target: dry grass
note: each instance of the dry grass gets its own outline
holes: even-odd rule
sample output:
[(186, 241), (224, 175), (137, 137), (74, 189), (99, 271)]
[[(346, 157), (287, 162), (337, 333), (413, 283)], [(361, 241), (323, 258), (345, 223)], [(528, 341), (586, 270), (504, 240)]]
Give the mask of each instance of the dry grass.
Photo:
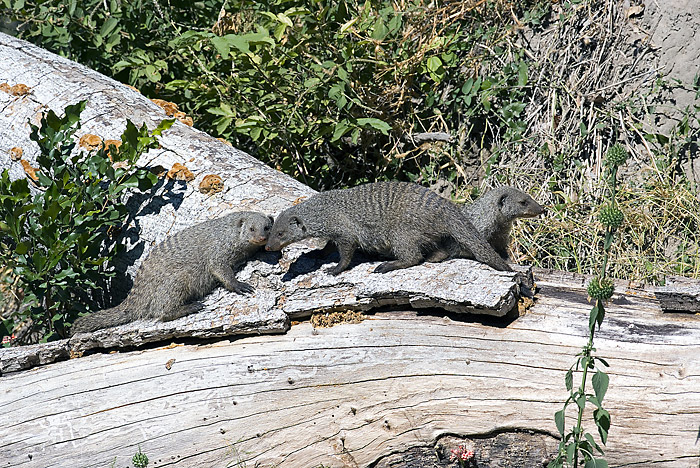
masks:
[[(516, 260), (544, 267), (590, 273), (597, 271), (603, 240), (602, 227), (595, 216), (606, 194), (602, 160), (608, 148), (617, 141), (625, 145), (631, 156), (623, 171), (618, 195), (626, 220), (612, 249), (611, 273), (614, 277), (661, 283), (667, 275), (683, 275), (700, 279), (700, 199), (697, 189), (679, 167), (691, 157), (687, 142), (697, 141), (700, 130), (698, 115), (690, 113), (689, 126), (683, 131), (675, 129), (667, 133), (672, 141), (662, 144), (645, 137), (658, 132), (646, 102), (663, 98), (656, 84), (660, 76), (644, 62), (651, 49), (644, 44), (629, 44), (624, 33), (633, 26), (614, 0), (587, 0), (576, 6), (554, 6), (555, 21), (539, 32), (505, 37), (504, 42), (513, 54), (520, 49), (530, 58), (527, 130), (520, 141), (506, 141), (497, 130), (497, 121), (490, 125), (492, 146), (481, 150), (480, 170), (490, 170), (480, 182), (467, 179), (458, 195), (463, 196), (475, 182), (484, 190), (491, 186), (509, 184), (525, 189), (548, 208), (542, 219), (519, 222), (514, 231), (513, 255)], [(469, 165), (468, 161), (458, 160), (458, 165)]]

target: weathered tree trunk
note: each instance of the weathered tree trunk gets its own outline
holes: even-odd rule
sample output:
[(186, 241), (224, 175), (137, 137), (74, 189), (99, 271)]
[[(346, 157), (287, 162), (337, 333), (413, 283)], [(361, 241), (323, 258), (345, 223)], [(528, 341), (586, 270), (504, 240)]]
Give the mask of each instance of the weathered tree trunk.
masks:
[[(557, 449), (553, 416), (567, 396), (563, 377), (584, 344), (590, 308), (580, 276), (539, 272), (537, 302), (517, 319), (503, 317), (517, 306), (522, 275), (496, 272), (465, 259), (424, 265), (383, 275), (371, 275), (372, 264), (362, 263), (335, 278), (325, 274), (327, 260), (299, 245), (279, 256), (263, 253), (239, 274), (258, 288), (255, 298), (245, 298), (218, 290), (206, 300), (204, 312), (169, 323), (136, 323), (47, 345), (0, 351), (0, 368), (9, 373), (0, 378), (1, 439), (0, 456), (4, 466), (50, 467), (73, 466), (126, 466), (139, 445), (154, 466), (412, 466), (449, 466), (449, 451), (461, 442), (474, 449), (478, 466), (537, 466)], [(696, 315), (663, 314), (652, 290), (619, 287), (596, 341), (597, 354), (609, 361), (611, 382), (604, 404), (613, 417), (606, 457), (613, 466), (697, 467), (700, 460), (700, 362), (700, 321)], [(145, 200), (140, 207), (138, 241), (130, 250), (140, 253), (184, 226), (233, 210), (252, 209), (273, 214), (313, 191), (244, 154), (178, 122), (162, 139), (162, 149), (145, 155), (140, 164), (168, 167), (178, 161), (195, 172), (195, 181), (163, 188), (164, 199)], [(155, 125), (165, 114), (141, 95), (97, 73), (0, 33), (0, 83), (27, 84), (32, 93), (19, 97), (0, 91), (0, 168), (10, 167), (13, 177), (25, 177), (20, 165), (10, 162), (8, 149), (21, 146), (30, 164), (38, 151), (28, 138), (27, 118), (36, 122), (45, 106), (59, 111), (67, 104), (89, 98), (82, 130), (108, 138), (119, 137), (126, 118)], [(317, 329), (307, 322), (289, 326), (289, 318), (303, 318), (314, 312), (368, 310), (390, 305), (359, 323)], [(208, 197), (195, 189), (208, 173), (221, 175), (226, 189)], [(134, 346), (161, 341), (161, 346), (104, 354), (94, 349)], [(224, 340), (223, 336), (277, 332), (288, 333)], [(199, 338), (168, 346), (162, 341), (179, 337)], [(692, 288), (680, 303), (693, 305)], [(482, 312), (493, 316), (465, 315), (461, 312)], [(95, 354), (64, 360), (89, 350)], [(595, 434), (589, 413), (585, 425)]]
[[(315, 329), (307, 322), (292, 326), (287, 334), (178, 345), (112, 354), (96, 354), (6, 376), (1, 379), (4, 423), (0, 428), (1, 452), (10, 466), (108, 466), (114, 459), (123, 467), (139, 447), (159, 466), (234, 466), (238, 460), (249, 466), (433, 466), (445, 466), (432, 453), (427, 464), (395, 464), (418, 457), (415, 452), (431, 453), (434, 445), (444, 458), (460, 441), (475, 449), (479, 466), (535, 466), (556, 447), (553, 416), (567, 396), (563, 376), (584, 344), (590, 306), (582, 283), (575, 278), (539, 275), (540, 290), (535, 306), (512, 323), (465, 321), (456, 315), (402, 311), (379, 313), (358, 324), (344, 324), (328, 329)], [(698, 360), (700, 323), (697, 316), (662, 314), (650, 292), (624, 288), (612, 303), (596, 340), (597, 354), (609, 361), (610, 387), (604, 404), (613, 417), (606, 454), (611, 466), (697, 467), (700, 456), (698, 437), (700, 406), (700, 365)], [(510, 450), (493, 454), (485, 447), (499, 437), (511, 437)], [(494, 456), (505, 457), (510, 465), (490, 463)], [(588, 412), (585, 426), (595, 434)]]

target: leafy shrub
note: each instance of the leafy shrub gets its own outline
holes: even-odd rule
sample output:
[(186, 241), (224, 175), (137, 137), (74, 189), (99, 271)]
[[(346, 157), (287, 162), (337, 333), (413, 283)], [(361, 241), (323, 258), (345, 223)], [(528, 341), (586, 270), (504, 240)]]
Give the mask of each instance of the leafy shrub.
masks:
[[(19, 35), (139, 88), (144, 94), (173, 101), (194, 118), (196, 126), (233, 144), (315, 188), (326, 189), (381, 179), (412, 180), (426, 185), (443, 178), (455, 183), (457, 200), (479, 193), (473, 186), (514, 185), (527, 190), (550, 209), (546, 220), (516, 224), (514, 250), (518, 259), (544, 267), (592, 273), (597, 269), (595, 253), (603, 241), (595, 210), (601, 200), (600, 157), (614, 141), (625, 141), (637, 165), (620, 188), (619, 201), (629, 216), (620, 234), (625, 241), (612, 246), (617, 261), (609, 275), (662, 283), (667, 274), (700, 275), (700, 244), (697, 188), (682, 169), (690, 167), (700, 131), (699, 106), (691, 107), (667, 135), (655, 128), (655, 107), (675, 108), (668, 98), (675, 86), (698, 92), (700, 81), (688, 86), (650, 74), (645, 59), (654, 53), (640, 50), (632, 61), (619, 60), (618, 54), (629, 51), (624, 28), (631, 27), (623, 9), (614, 0), (582, 0), (574, 2), (515, 0), (449, 2), (329, 1), (303, 0), (230, 1), (158, 2), (0, 0), (21, 24)], [(453, 138), (450, 143), (416, 144), (410, 134), (447, 131)]]
[[(214, 1), (168, 3), (168, 9), (154, 1), (155, 8), (146, 7), (143, 2), (78, 2), (3, 0), (23, 23), (22, 36), (140, 88), (145, 94), (167, 97), (194, 116), (197, 126), (217, 136), (221, 136), (272, 165), (317, 188), (330, 188), (379, 179), (419, 179), (428, 175), (424, 168), (450, 166), (447, 177), (455, 178), (455, 148), (436, 145), (415, 146), (409, 138), (415, 132), (448, 131), (468, 140), (474, 135), (491, 140), (494, 132), (517, 140), (526, 128), (522, 113), (527, 93), (528, 67), (521, 54), (506, 53), (495, 44), (513, 28), (497, 19), (500, 12), (536, 2), (449, 2), (437, 5), (423, 0), (406, 1), (401, 7), (389, 2), (321, 2), (309, 0), (227, 1), (225, 11)], [(491, 73), (482, 61), (503, 62)], [(539, 16), (528, 12), (527, 21), (535, 22)]]
[[(156, 176), (143, 169), (136, 168), (134, 164), (141, 154), (157, 145), (157, 138), (173, 121), (165, 121), (151, 133), (144, 124), (140, 129), (128, 121), (119, 146), (102, 147), (94, 152), (75, 151), (74, 132), (80, 128), (79, 117), (86, 104), (82, 102), (65, 108), (63, 118), (50, 111), (42, 117), (40, 127), (31, 125), (31, 139), (39, 145), (36, 188), (31, 190), (27, 177), (11, 181), (7, 169), (0, 176), (0, 262), (11, 267), (15, 275), (20, 277), (25, 291), (25, 299), (32, 305), (20, 320), (31, 320), (34, 330), (47, 340), (66, 335), (66, 327), (89, 305), (98, 302), (110, 276), (109, 263), (119, 250), (115, 236), (128, 214), (121, 198), (127, 188), (151, 189), (157, 181)], [(12, 323), (4, 321), (4, 334), (9, 334)]]

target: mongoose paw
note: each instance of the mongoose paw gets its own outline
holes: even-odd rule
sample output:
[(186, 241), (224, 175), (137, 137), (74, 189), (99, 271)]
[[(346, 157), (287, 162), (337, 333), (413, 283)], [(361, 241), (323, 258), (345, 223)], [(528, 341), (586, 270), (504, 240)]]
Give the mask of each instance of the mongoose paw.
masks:
[(339, 265), (336, 266), (328, 270), (328, 273), (331, 275), (336, 276), (346, 269), (344, 268)]
[(238, 284), (234, 285), (233, 291), (240, 294), (252, 294), (255, 290), (255, 288), (251, 285), (247, 283), (243, 282), (239, 282)]
[(379, 265), (375, 268), (373, 272), (376, 273), (386, 273), (392, 271), (396, 269), (392, 264), (392, 262), (384, 262)]

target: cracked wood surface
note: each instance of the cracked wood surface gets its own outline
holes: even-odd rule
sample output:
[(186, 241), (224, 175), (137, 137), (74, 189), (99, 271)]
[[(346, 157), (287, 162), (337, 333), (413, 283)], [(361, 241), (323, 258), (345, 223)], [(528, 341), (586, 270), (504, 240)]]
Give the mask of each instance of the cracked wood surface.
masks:
[[(529, 312), (506, 325), (493, 318), (483, 322), (459, 320), (465, 316), (401, 311), (377, 313), (361, 323), (314, 330), (308, 322), (293, 325), (287, 334), (243, 338), (236, 341), (171, 346), (148, 350), (93, 355), (5, 376), (0, 404), (5, 419), (0, 434), (4, 466), (53, 467), (77, 465), (85, 467), (124, 466), (140, 446), (155, 466), (245, 466), (337, 467), (380, 466), (384, 457), (431, 444), (443, 435), (488, 437), (517, 430), (556, 435), (553, 417), (567, 395), (563, 376), (584, 343), (590, 307), (584, 287), (564, 275), (539, 276), (539, 298)], [(700, 317), (686, 314), (663, 314), (649, 290), (622, 289), (609, 306), (606, 319), (596, 339), (597, 354), (609, 362), (610, 387), (604, 404), (613, 416), (606, 456), (612, 466), (697, 467), (700, 460), (700, 362), (697, 358)], [(594, 433), (589, 413), (584, 424)], [(519, 464), (515, 453), (512, 466), (537, 466)], [(549, 450), (557, 445), (552, 436)]]

